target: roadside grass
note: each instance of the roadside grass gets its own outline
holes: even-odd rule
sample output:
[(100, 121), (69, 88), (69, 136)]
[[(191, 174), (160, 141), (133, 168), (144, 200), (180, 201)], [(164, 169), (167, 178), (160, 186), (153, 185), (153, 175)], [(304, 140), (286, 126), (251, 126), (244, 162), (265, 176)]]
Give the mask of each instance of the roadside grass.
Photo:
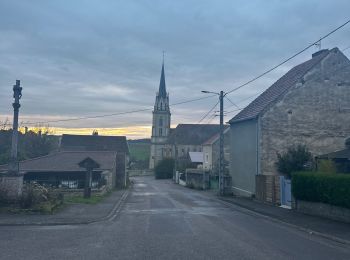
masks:
[(102, 195), (98, 195), (96, 194), (90, 196), (92, 197), (88, 198), (84, 198), (84, 197), (80, 195), (72, 196), (65, 198), (64, 201), (66, 203), (70, 203), (87, 204), (91, 204), (93, 205), (101, 202), (113, 192), (111, 191), (108, 192)]

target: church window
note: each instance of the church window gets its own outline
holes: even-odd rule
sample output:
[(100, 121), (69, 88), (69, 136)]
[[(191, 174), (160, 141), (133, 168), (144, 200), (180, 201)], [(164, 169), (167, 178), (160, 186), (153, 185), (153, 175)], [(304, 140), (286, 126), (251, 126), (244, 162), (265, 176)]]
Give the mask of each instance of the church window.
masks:
[(161, 101), (161, 110), (163, 110), (163, 103)]
[(163, 119), (162, 116), (159, 120), (159, 126), (163, 126)]
[(162, 136), (162, 128), (160, 128), (159, 131), (159, 136)]

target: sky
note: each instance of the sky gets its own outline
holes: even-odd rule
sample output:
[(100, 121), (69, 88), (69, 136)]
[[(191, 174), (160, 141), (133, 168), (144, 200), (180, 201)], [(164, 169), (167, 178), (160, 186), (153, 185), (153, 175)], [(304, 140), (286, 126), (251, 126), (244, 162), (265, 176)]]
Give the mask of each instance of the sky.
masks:
[[(206, 96), (200, 90), (219, 91), (229, 91), (272, 67), (318, 39), (349, 19), (350, 1), (291, 0), (247, 1), (218, 0), (214, 1), (200, 0), (131, 0), (127, 1), (109, 0), (99, 1), (95, 0), (33, 0), (29, 1), (9, 0), (0, 0), (0, 122), (12, 118), (12, 87), (16, 79), (20, 79), (23, 90), (20, 112), (20, 121), (22, 126), (43, 122), (119, 113), (136, 110), (151, 109), (146, 111), (92, 119), (44, 123), (57, 134), (68, 133), (79, 133), (90, 134), (94, 128), (101, 134), (127, 135), (131, 139), (150, 137), (152, 110), (159, 85), (163, 51), (165, 51), (165, 76), (171, 104)], [(225, 100), (226, 122), (237, 113), (236, 108), (231, 102), (242, 108), (294, 66), (310, 58), (317, 48), (312, 47), (301, 55), (255, 82), (229, 95), (230, 101)], [(172, 107), (172, 126), (182, 123), (197, 123), (217, 103), (217, 96), (206, 99)], [(321, 42), (323, 48), (338, 47), (341, 51), (350, 46), (350, 24)], [(217, 123), (219, 117), (214, 117), (215, 110), (201, 123)], [(350, 48), (343, 52), (350, 58)]]

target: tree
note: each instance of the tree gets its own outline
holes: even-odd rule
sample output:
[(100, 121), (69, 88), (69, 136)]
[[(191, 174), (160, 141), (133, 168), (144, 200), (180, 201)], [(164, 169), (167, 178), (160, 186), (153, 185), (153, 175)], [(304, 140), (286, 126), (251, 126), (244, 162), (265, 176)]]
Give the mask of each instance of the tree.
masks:
[(158, 163), (155, 168), (155, 178), (158, 179), (168, 179), (172, 178), (173, 174), (174, 166), (174, 160), (170, 158), (165, 158)]
[(307, 164), (311, 162), (312, 160), (312, 156), (305, 145), (296, 145), (298, 146), (293, 146), (289, 148), (286, 152), (281, 154), (277, 153), (278, 161), (277, 159), (276, 165), (279, 172), (285, 174), (290, 178), (292, 173), (298, 171), (305, 170)]
[[(24, 133), (19, 132), (18, 155), (18, 159), (21, 160), (33, 158), (45, 155), (58, 148), (58, 137), (51, 134), (49, 130), (40, 128), (40, 129), (31, 130)], [(5, 164), (9, 162), (10, 156), (12, 137), (12, 129), (2, 129), (0, 132), (0, 164)]]

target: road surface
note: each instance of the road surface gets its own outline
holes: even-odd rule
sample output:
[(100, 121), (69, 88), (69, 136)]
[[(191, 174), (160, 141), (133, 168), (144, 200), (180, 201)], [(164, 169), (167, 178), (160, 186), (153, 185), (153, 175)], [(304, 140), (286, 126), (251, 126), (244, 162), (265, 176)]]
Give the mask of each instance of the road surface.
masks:
[(350, 249), (345, 245), (315, 236), (269, 220), (238, 207), (225, 205), (214, 198), (202, 192), (192, 190), (173, 184), (167, 180), (155, 180), (150, 177), (136, 177), (134, 186), (127, 198), (118, 210), (109, 220), (88, 225), (52, 226), (0, 227), (0, 259), (350, 259)]

